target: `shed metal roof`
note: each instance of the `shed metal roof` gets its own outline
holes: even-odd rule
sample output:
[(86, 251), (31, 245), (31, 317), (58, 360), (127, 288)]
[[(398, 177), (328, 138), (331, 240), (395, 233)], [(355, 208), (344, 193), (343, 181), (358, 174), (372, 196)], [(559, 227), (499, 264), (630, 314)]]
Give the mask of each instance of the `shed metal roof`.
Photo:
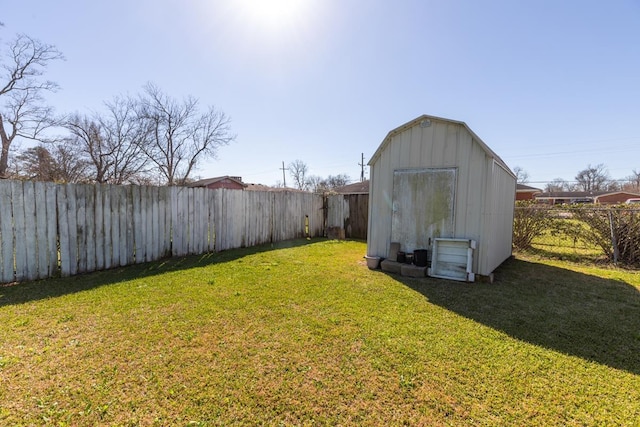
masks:
[(455, 124), (463, 126), (472, 136), (489, 156), (492, 158), (506, 170), (516, 179), (515, 175), (504, 161), (474, 132), (469, 127), (465, 122), (424, 114), (390, 131), (386, 136), (376, 151), (371, 157), (368, 163), (369, 166), (373, 165), (394, 136), (414, 126), (418, 125), (425, 120), (433, 120)]

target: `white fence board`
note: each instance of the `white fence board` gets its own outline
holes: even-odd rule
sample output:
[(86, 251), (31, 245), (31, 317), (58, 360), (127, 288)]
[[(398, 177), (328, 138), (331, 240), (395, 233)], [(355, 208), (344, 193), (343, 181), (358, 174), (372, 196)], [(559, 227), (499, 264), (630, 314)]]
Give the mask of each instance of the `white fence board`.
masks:
[(26, 260), (25, 271), (27, 280), (33, 280), (37, 278), (38, 274), (38, 262), (39, 258), (38, 253), (37, 237), (40, 231), (37, 228), (35, 205), (35, 187), (34, 182), (25, 181), (23, 184), (24, 210), (26, 249)]
[(96, 236), (95, 232), (96, 228), (95, 201), (95, 186), (84, 185), (85, 197), (85, 234), (84, 238), (86, 250), (86, 271), (96, 271)]
[(74, 275), (78, 273), (78, 239), (77, 218), (76, 213), (77, 213), (76, 190), (77, 185), (73, 184), (66, 184), (67, 194), (67, 213), (69, 244), (69, 274)]
[(36, 278), (40, 279), (48, 277), (49, 273), (48, 258), (48, 253), (49, 237), (47, 219), (47, 198), (46, 193), (47, 189), (45, 183), (39, 182), (34, 182), (34, 201), (35, 227), (36, 231), (33, 235), (37, 236), (36, 243), (37, 255)]
[(13, 182), (11, 187), (12, 201), (12, 210), (14, 233), (14, 248), (15, 260), (16, 280), (19, 281), (27, 279), (27, 258), (26, 231), (24, 209), (24, 199), (22, 182)]
[(105, 243), (104, 226), (103, 185), (99, 184), (94, 187), (95, 192), (94, 197), (94, 223), (95, 231), (94, 229), (95, 239), (95, 270), (101, 270), (105, 268)]
[[(58, 273), (59, 269), (58, 247), (57, 212), (57, 191), (58, 187), (53, 183), (45, 183), (46, 217), (45, 223), (46, 225), (46, 239), (47, 245), (46, 249), (47, 253), (47, 272), (39, 278), (52, 277)], [(38, 209), (39, 215), (40, 213), (40, 209)]]
[(87, 272), (87, 261), (88, 255), (87, 246), (86, 223), (86, 186), (81, 184), (76, 186), (75, 187), (76, 219), (77, 252), (78, 262), (78, 272), (81, 273)]
[(126, 188), (121, 186), (114, 186), (119, 200), (119, 209), (118, 213), (119, 227), (119, 265), (123, 266), (127, 265), (127, 230), (128, 226), (127, 209), (127, 205)]
[(131, 207), (130, 220), (132, 228), (132, 244), (130, 257), (133, 259), (132, 263), (139, 263), (143, 262), (143, 257), (141, 257), (143, 251), (140, 245), (142, 240), (141, 221), (141, 187), (136, 185), (130, 187), (131, 195)]
[(168, 212), (170, 215), (170, 200), (168, 196), (168, 187), (159, 187), (158, 192), (159, 226), (160, 235), (159, 244), (159, 254), (160, 258), (167, 257), (170, 253), (170, 247), (171, 239)]
[(70, 246), (68, 213), (67, 190), (67, 186), (60, 186), (57, 190), (57, 196), (56, 200), (57, 204), (57, 214), (58, 212), (57, 222), (60, 257), (60, 272), (63, 277), (69, 276), (71, 268), (70, 265)]
[(107, 270), (113, 266), (112, 220), (111, 201), (111, 187), (108, 185), (103, 185), (102, 190), (103, 222), (104, 244), (104, 266)]
[(126, 205), (125, 219), (126, 229), (126, 264), (130, 265), (135, 263), (135, 249), (134, 234), (133, 211), (133, 190), (132, 186), (124, 187), (125, 191)]
[(12, 206), (11, 182), (0, 180), (0, 257), (0, 283), (12, 282), (15, 280), (14, 265), (14, 244)]
[(111, 216), (111, 266), (116, 268), (120, 263), (120, 231), (119, 208), (119, 203), (120, 201), (118, 195), (117, 187), (110, 185), (109, 190)]

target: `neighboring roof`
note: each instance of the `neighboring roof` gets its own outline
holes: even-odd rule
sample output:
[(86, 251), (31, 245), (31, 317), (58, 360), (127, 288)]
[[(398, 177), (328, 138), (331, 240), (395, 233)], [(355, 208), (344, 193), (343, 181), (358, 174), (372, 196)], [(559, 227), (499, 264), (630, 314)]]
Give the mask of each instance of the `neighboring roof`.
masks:
[(594, 198), (618, 194), (625, 194), (634, 197), (640, 197), (640, 195), (635, 193), (624, 191), (587, 191), (589, 192), (581, 191), (566, 191), (564, 192), (559, 192), (541, 193), (536, 196), (536, 198), (554, 198), (558, 199), (581, 198)]
[(542, 189), (537, 188), (529, 186), (522, 184), (517, 184), (517, 192), (542, 192)]
[(610, 192), (602, 191), (564, 191), (562, 192), (544, 192), (537, 195), (536, 194), (536, 198), (558, 198), (562, 199), (579, 198), (592, 198), (600, 196), (604, 194), (608, 194)]
[(369, 194), (369, 180), (364, 181), (358, 182), (340, 187), (334, 189), (335, 192), (341, 194)]
[(224, 176), (220, 176), (222, 177), (217, 177), (204, 179), (200, 180), (187, 184), (188, 187), (206, 187), (217, 182), (224, 180), (228, 180), (233, 181), (244, 187), (247, 187), (247, 184), (243, 183), (241, 179), (238, 177)]
[(618, 194), (622, 194), (633, 197), (640, 197), (640, 194), (632, 192), (626, 191), (614, 191), (612, 192), (606, 192), (602, 194), (601, 193), (598, 197), (615, 195)]
[(394, 136), (412, 127), (417, 125), (426, 120), (431, 120), (442, 121), (463, 126), (472, 136), (489, 156), (492, 158), (506, 170), (516, 179), (515, 175), (507, 165), (486, 143), (473, 132), (465, 122), (427, 115), (422, 115), (390, 131), (384, 139), (376, 151), (371, 157), (368, 163), (369, 166), (373, 165)]
[(245, 191), (257, 191), (280, 192), (305, 192), (304, 190), (294, 189), (295, 188), (279, 187), (271, 187), (266, 185), (249, 183), (250, 184), (246, 184)]

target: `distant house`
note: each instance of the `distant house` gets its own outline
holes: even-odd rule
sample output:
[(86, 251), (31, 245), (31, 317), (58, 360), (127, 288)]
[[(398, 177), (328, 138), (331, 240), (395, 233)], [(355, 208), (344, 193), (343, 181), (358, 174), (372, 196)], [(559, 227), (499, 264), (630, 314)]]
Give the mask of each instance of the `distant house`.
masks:
[(623, 203), (627, 200), (632, 198), (636, 198), (640, 197), (640, 194), (623, 191), (616, 192), (610, 192), (600, 195), (595, 198), (595, 203), (606, 204), (619, 204)]
[(241, 177), (222, 176), (219, 177), (204, 179), (190, 183), (186, 186), (191, 187), (199, 187), (211, 189), (217, 189), (221, 188), (230, 189), (244, 190), (247, 186), (247, 184), (243, 183)]
[(640, 197), (639, 194), (623, 191), (597, 191), (581, 192), (574, 191), (570, 192), (548, 192), (540, 193), (535, 195), (535, 200), (539, 202), (553, 205), (558, 204), (596, 203), (597, 204), (619, 204), (624, 203), (627, 199)]
[(536, 194), (542, 193), (541, 189), (529, 186), (522, 184), (517, 184), (516, 193), (516, 201), (525, 200), (534, 200)]
[(369, 194), (369, 180), (364, 181), (358, 182), (340, 187), (334, 189), (333, 191), (339, 194)]

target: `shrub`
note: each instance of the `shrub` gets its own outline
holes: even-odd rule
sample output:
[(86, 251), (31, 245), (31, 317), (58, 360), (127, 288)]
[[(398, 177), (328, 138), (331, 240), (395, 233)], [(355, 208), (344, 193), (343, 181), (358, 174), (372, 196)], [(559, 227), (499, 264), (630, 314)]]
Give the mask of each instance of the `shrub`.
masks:
[(609, 259), (615, 263), (621, 263), (632, 266), (640, 266), (640, 217), (640, 210), (626, 206), (619, 206), (605, 209), (581, 208), (572, 208), (573, 216), (589, 225), (585, 230), (584, 239), (600, 247)]
[(531, 247), (533, 239), (543, 234), (550, 226), (552, 221), (550, 207), (537, 205), (535, 202), (525, 201), (517, 201), (514, 213), (513, 236), (513, 246), (519, 249), (527, 249)]

